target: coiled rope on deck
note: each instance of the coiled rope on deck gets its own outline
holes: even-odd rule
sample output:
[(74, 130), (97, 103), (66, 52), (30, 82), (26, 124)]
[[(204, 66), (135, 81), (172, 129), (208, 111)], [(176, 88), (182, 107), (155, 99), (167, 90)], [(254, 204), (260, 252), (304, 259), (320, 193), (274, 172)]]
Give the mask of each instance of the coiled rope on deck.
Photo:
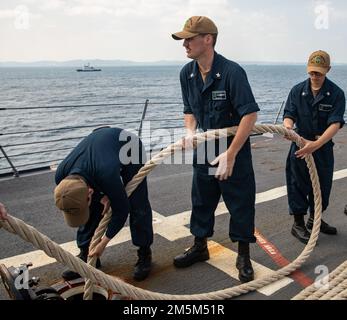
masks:
[(299, 293), (299, 294), (292, 298), (292, 300), (347, 300), (347, 261), (344, 262), (332, 272), (321, 279), (318, 283), (314, 283)]
[[(18, 235), (25, 240), (32, 243), (35, 247), (44, 251), (48, 256), (53, 257), (59, 262), (78, 272), (80, 275), (90, 280), (90, 284), (98, 284), (105, 288), (136, 299), (162, 300), (167, 299), (198, 300), (202, 299), (211, 300), (217, 300), (226, 299), (241, 295), (256, 290), (281, 279), (298, 269), (308, 259), (316, 244), (320, 230), (322, 206), (321, 203), (321, 194), (319, 180), (313, 157), (314, 156), (310, 155), (305, 157), (313, 189), (315, 214), (314, 217), (314, 222), (309, 242), (299, 256), (292, 262), (286, 266), (263, 277), (234, 287), (207, 293), (187, 295), (175, 295), (150, 291), (135, 287), (125, 282), (118, 278), (106, 274), (81, 260), (63, 249), (57, 244), (31, 226), (28, 225), (21, 220), (11, 216), (7, 221), (0, 221), (0, 227), (2, 226), (5, 230)], [(182, 139), (170, 145), (159, 153), (146, 163), (128, 184), (126, 188), (127, 195), (129, 196), (150, 172), (167, 157), (178, 151), (182, 151)], [(293, 131), (277, 125), (255, 125), (252, 132), (257, 134), (270, 133), (280, 134), (287, 137), (299, 146), (302, 146), (301, 138)], [(199, 133), (195, 135), (196, 145), (205, 141), (235, 135), (237, 127), (230, 128)], [(99, 242), (107, 226), (104, 222), (111, 217), (106, 215), (92, 241), (91, 247)]]

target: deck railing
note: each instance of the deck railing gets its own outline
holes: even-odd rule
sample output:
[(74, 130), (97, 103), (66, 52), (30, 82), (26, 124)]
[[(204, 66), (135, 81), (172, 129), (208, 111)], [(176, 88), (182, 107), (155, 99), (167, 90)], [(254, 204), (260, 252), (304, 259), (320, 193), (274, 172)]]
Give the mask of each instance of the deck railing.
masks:
[[(19, 112), (24, 113), (33, 110), (42, 110), (42, 114), (49, 112), (53, 109), (59, 109), (70, 110), (76, 108), (105, 108), (117, 106), (143, 106), (141, 115), (138, 120), (128, 121), (109, 121), (102, 123), (97, 123), (74, 126), (59, 126), (52, 128), (48, 128), (28, 130), (12, 130), (0, 133), (0, 176), (6, 176), (13, 175), (17, 177), (22, 173), (50, 168), (52, 165), (55, 166), (62, 161), (69, 151), (73, 149), (76, 144), (88, 134), (80, 134), (81, 130), (86, 129), (95, 129), (104, 126), (118, 126), (128, 130), (128, 126), (145, 141), (149, 139), (151, 132), (146, 131), (143, 125), (145, 120), (158, 125), (153, 129), (181, 130), (184, 135), (183, 116), (172, 117), (166, 119), (147, 117), (147, 112), (154, 106), (171, 106), (182, 107), (182, 103), (178, 101), (169, 101), (157, 102), (146, 99), (145, 102), (105, 104), (89, 104), (75, 105), (71, 104), (51, 106), (33, 107), (26, 107), (0, 108), (0, 112), (4, 111), (11, 112)], [(277, 112), (267, 113), (267, 117), (274, 119), (271, 123), (277, 124), (285, 102), (274, 102), (259, 102), (259, 104), (278, 105), (279, 107)], [(146, 150), (151, 152), (159, 150), (164, 147), (157, 144), (154, 146), (145, 144)], [(65, 132), (76, 133), (66, 137), (54, 138), (54, 135)], [(13, 151), (14, 147), (27, 147), (30, 149), (23, 152)], [(47, 139), (38, 135), (44, 133), (53, 133), (52, 139)], [(43, 160), (46, 154), (57, 154), (56, 158)], [(3, 138), (9, 137), (18, 142), (6, 143)], [(163, 135), (159, 137), (164, 140), (170, 135)], [(37, 160), (37, 155), (41, 155), (41, 159)], [(27, 159), (25, 162), (19, 160), (24, 158)], [(45, 149), (39, 150), (40, 145)]]

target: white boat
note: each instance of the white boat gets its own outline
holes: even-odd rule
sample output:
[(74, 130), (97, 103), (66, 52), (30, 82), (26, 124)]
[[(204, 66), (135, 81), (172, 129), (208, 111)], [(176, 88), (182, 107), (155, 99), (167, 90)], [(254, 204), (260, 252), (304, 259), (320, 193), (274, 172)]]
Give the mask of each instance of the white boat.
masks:
[(99, 68), (95, 68), (88, 63), (86, 66), (85, 64), (83, 68), (84, 69), (80, 68), (75, 71), (80, 72), (90, 72), (101, 71), (101, 69)]

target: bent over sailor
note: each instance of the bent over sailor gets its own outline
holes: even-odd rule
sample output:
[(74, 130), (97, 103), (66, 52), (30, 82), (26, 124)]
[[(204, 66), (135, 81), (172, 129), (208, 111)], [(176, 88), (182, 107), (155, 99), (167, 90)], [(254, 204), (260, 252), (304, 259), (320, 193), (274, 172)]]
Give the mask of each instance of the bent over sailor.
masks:
[[(128, 199), (125, 187), (143, 165), (145, 156), (142, 144), (138, 137), (120, 128), (101, 128), (94, 131), (79, 143), (75, 148), (58, 167), (55, 178), (57, 186), (54, 193), (56, 206), (63, 211), (66, 223), (72, 227), (79, 227), (77, 233), (77, 244), (80, 250), (79, 257), (86, 262), (88, 256), (100, 256), (108, 243), (121, 229), (124, 225), (130, 211), (130, 228), (133, 244), (138, 247), (138, 259), (134, 273), (134, 280), (144, 280), (151, 271), (151, 251), (150, 247), (153, 241), (152, 212), (149, 200), (146, 179), (141, 183)], [(91, 240), (103, 214), (110, 208), (112, 209), (112, 217), (104, 236), (93, 252), (88, 252)], [(63, 278), (69, 280), (79, 277), (78, 273), (68, 270), (63, 273)], [(96, 266), (100, 268), (99, 258)]]

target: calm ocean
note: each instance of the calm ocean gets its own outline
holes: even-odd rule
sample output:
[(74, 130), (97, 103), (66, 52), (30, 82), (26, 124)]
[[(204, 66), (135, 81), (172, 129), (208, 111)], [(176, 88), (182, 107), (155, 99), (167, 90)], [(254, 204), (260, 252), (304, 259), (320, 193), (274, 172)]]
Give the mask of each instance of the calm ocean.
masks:
[[(182, 109), (179, 79), (180, 66), (157, 67), (104, 67), (101, 72), (79, 73), (73, 68), (0, 68), (0, 144), (10, 156), (16, 166), (22, 168), (28, 164), (62, 159), (70, 150), (48, 151), (63, 148), (70, 148), (77, 144), (78, 139), (46, 144), (12, 146), (10, 145), (86, 136), (93, 128), (61, 130), (13, 135), (8, 133), (33, 131), (66, 127), (89, 126), (108, 124), (130, 129), (136, 129), (142, 113), (145, 100), (150, 100), (145, 119), (157, 121), (151, 123), (151, 129), (158, 128), (182, 126)], [(273, 122), (282, 101), (286, 100), (289, 90), (297, 83), (306, 79), (306, 66), (254, 65), (244, 65), (256, 99), (260, 106), (259, 122)], [(347, 87), (347, 66), (335, 66), (328, 77), (346, 91)], [(8, 110), (12, 108), (28, 108), (32, 107), (84, 105), (85, 104), (118, 104), (114, 106), (99, 106), (84, 108), (34, 109)], [(9, 165), (0, 152), (0, 173), (8, 170)], [(35, 154), (22, 156), (23, 152)]]

